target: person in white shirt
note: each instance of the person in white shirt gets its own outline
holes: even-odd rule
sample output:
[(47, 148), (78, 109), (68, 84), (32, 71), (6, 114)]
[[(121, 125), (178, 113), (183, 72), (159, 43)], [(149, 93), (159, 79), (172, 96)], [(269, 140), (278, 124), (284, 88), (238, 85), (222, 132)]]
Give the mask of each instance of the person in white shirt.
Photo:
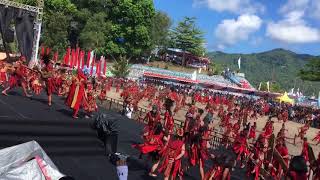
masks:
[(127, 104), (127, 105), (125, 109), (125, 116), (129, 118), (130, 120), (132, 117), (132, 113), (134, 109), (132, 103), (131, 103)]

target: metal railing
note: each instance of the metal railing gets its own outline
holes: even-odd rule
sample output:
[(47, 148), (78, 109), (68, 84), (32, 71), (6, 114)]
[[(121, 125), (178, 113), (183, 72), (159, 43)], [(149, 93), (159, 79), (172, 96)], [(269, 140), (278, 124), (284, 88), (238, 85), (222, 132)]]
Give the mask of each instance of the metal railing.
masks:
[[(105, 108), (108, 110), (117, 111), (121, 111), (123, 108), (123, 101), (115, 99), (109, 97), (104, 100), (99, 100), (98, 103), (100, 106)], [(148, 123), (144, 120), (145, 115), (151, 110), (145, 109), (147, 108), (138, 107), (138, 109), (132, 113), (132, 119), (144, 124)], [(223, 135), (218, 132), (212, 132), (212, 138), (210, 141), (211, 148), (215, 149), (221, 146), (223, 140), (222, 136)], [(178, 119), (174, 119), (174, 124), (175, 128), (179, 128), (183, 127), (184, 123), (183, 121)]]
[[(118, 111), (122, 111), (123, 107), (123, 101), (114, 99), (109, 97), (105, 100), (101, 101), (101, 100), (97, 102), (101, 105), (100, 106), (104, 107), (108, 110)], [(233, 144), (230, 141), (226, 142), (222, 142), (224, 141), (223, 136), (221, 133), (214, 131), (213, 130), (211, 140), (209, 141), (210, 147), (210, 148), (214, 150), (217, 149), (222, 146), (229, 146)], [(145, 108), (138, 107), (138, 110), (134, 111), (133, 114), (132, 119), (144, 124), (148, 123), (144, 120), (145, 115), (151, 110), (149, 110)], [(183, 126), (184, 122), (180, 120), (176, 119), (174, 119), (175, 128), (178, 128)], [(291, 154), (289, 154), (290, 158), (290, 159), (294, 156)], [(252, 142), (251, 145), (253, 145)]]

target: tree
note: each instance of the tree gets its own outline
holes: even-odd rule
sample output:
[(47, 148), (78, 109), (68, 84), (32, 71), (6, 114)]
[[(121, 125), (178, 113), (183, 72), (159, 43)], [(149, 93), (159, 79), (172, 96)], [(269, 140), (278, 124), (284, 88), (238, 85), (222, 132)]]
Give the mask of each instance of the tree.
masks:
[(116, 77), (120, 78), (124, 78), (128, 76), (130, 72), (129, 68), (130, 68), (129, 64), (129, 60), (125, 57), (120, 56), (118, 60), (115, 61), (111, 69), (111, 73)]
[(74, 14), (78, 11), (77, 10), (76, 6), (69, 0), (47, 0), (43, 2), (45, 2), (43, 22), (43, 29), (42, 33), (41, 42), (46, 46), (50, 47), (55, 51), (64, 52), (64, 51), (69, 44), (70, 44), (68, 39), (72, 16)]
[[(203, 36), (203, 32), (198, 28), (195, 25), (195, 18), (185, 17), (183, 21), (179, 22), (177, 27), (175, 28), (171, 34), (172, 42), (171, 44), (176, 48), (181, 49), (184, 53), (187, 51), (193, 54), (198, 56), (202, 56), (204, 54), (205, 50), (203, 46), (204, 40)], [(182, 64), (184, 65), (186, 64), (185, 59), (185, 54), (183, 57)]]
[(111, 30), (111, 23), (108, 21), (106, 21), (107, 16), (106, 14), (101, 12), (101, 13), (94, 14), (93, 16), (89, 18), (87, 22), (80, 35), (80, 43), (81, 47), (87, 50), (92, 49), (93, 49), (97, 50), (99, 54), (103, 54), (105, 50), (106, 43), (107, 41), (107, 37)]
[[(41, 41), (45, 46), (50, 47), (55, 51), (58, 51), (63, 52), (69, 44), (68, 39), (68, 30), (70, 19), (62, 13), (60, 12), (56, 12), (53, 18), (50, 20), (46, 18), (44, 22), (45, 22), (45, 28), (43, 28), (42, 34)], [(48, 15), (46, 16), (50, 16), (52, 15)]]
[[(270, 87), (268, 88), (270, 88), (270, 92), (273, 92), (280, 93), (284, 92), (279, 83), (273, 82), (274, 83), (270, 83)], [(268, 91), (267, 84), (268, 83), (263, 82), (262, 81), (260, 90), (263, 91)]]
[(141, 56), (144, 52), (152, 50), (151, 36), (151, 32), (153, 19), (155, 12), (152, 0), (137, 0), (133, 1), (127, 0), (120, 0), (116, 1), (112, 0), (107, 0), (106, 7), (108, 18), (112, 24), (111, 32), (107, 36), (106, 48), (110, 54), (116, 57), (122, 56), (125, 57), (136, 57)]
[(168, 33), (169, 35), (169, 29), (171, 25), (171, 20), (169, 16), (166, 13), (159, 11), (158, 10), (153, 18), (151, 36), (153, 45), (161, 49), (166, 47), (168, 46), (169, 38)]
[[(126, 57), (132, 57), (135, 59), (151, 51), (155, 45), (152, 43), (153, 38), (157, 44), (163, 44), (162, 40), (158, 37), (166, 34), (166, 28), (168, 28), (167, 17), (160, 13), (156, 18), (153, 0), (74, 0), (46, 0), (45, 2), (41, 43), (55, 50), (63, 51), (70, 44), (73, 48), (78, 45), (82, 46), (86, 49), (96, 49), (101, 54), (108, 54), (116, 59), (121, 56)], [(14, 0), (19, 2), (31, 5), (36, 5), (37, 0)], [(161, 21), (158, 27), (153, 26), (155, 21)]]
[(222, 65), (219, 65), (221, 64), (211, 62), (209, 65), (209, 74), (212, 75), (220, 75), (222, 73), (223, 69)]
[(300, 70), (299, 75), (301, 78), (302, 79), (308, 81), (320, 81), (320, 59), (314, 59), (309, 62), (309, 63), (305, 65), (304, 69)]

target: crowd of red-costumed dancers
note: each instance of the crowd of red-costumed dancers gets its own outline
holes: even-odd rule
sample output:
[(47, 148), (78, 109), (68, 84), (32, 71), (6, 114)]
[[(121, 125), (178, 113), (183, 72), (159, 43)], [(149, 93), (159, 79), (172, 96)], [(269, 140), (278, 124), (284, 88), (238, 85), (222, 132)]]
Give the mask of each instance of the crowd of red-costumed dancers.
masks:
[[(0, 62), (0, 72), (1, 79), (0, 83), (3, 88), (2, 95), (8, 96), (8, 92), (9, 92), (16, 87), (21, 87), (25, 96), (30, 98), (33, 90), (34, 95), (40, 95), (43, 90), (45, 90), (48, 98), (48, 106), (52, 106), (52, 95), (55, 94), (66, 97), (65, 104), (73, 110), (73, 117), (78, 119), (78, 113), (81, 107), (86, 113), (86, 117), (91, 116), (93, 112), (97, 111), (96, 97), (97, 97), (99, 93), (102, 99), (104, 91), (97, 91), (97, 89), (84, 73), (79, 70), (74, 73), (66, 67), (61, 66), (57, 66), (55, 62), (49, 59), (49, 56), (44, 56), (40, 67), (38, 66), (31, 69), (27, 66), (26, 59), (22, 57), (14, 63), (10, 64), (3, 61)], [(98, 84), (94, 85), (98, 87)]]
[[(182, 179), (184, 173), (192, 166), (199, 166), (199, 170), (201, 179), (229, 179), (233, 169), (238, 163), (240, 168), (246, 168), (247, 176), (257, 180), (263, 177), (271, 177), (274, 179), (281, 179), (287, 175), (294, 179), (308, 179), (308, 173), (296, 174), (290, 171), (289, 167), (290, 157), (286, 143), (286, 132), (288, 131), (285, 126), (288, 117), (286, 111), (281, 111), (279, 116), (283, 122), (282, 128), (275, 137), (273, 123), (271, 117), (257, 138), (257, 125), (255, 121), (252, 125), (246, 121), (250, 118), (256, 118), (261, 115), (265, 115), (269, 114), (269, 109), (268, 104), (262, 106), (262, 111), (254, 111), (250, 106), (235, 104), (235, 100), (230, 97), (229, 99), (223, 96), (218, 96), (207, 98), (207, 102), (206, 110), (211, 116), (215, 113), (221, 120), (219, 127), (223, 129), (222, 142), (225, 147), (231, 149), (237, 156), (233, 159), (225, 155), (210, 153), (208, 144), (214, 134), (210, 118), (202, 117), (204, 110), (191, 105), (186, 115), (183, 127), (177, 128), (175, 133), (174, 131), (173, 115), (182, 107), (182, 94), (178, 94), (172, 89), (165, 89), (166, 96), (156, 95), (157, 101), (147, 96), (136, 96), (142, 98), (149, 98), (149, 102), (163, 102), (163, 104), (159, 103), (153, 105), (151, 111), (147, 113), (143, 120), (146, 124), (143, 135), (144, 143), (132, 145), (141, 152), (140, 158), (144, 153), (152, 159), (153, 165), (148, 175), (155, 177), (160, 173), (163, 173), (165, 179), (174, 179), (178, 178)], [(314, 171), (313, 179), (319, 179), (319, 163), (320, 153), (318, 159), (309, 160), (310, 147), (308, 141), (304, 136), (310, 125), (306, 124), (300, 128), (299, 135), (303, 143), (301, 155), (307, 163)], [(205, 171), (204, 163), (211, 158), (215, 163), (211, 169)], [(126, 89), (123, 94), (123, 99), (131, 100), (130, 95), (135, 90)], [(198, 96), (194, 96), (194, 102), (201, 102)], [(318, 141), (320, 133), (312, 141)], [(162, 110), (163, 114), (162, 119), (160, 115)], [(156, 94), (151, 89), (152, 94)]]
[[(259, 178), (268, 174), (275, 179), (280, 179), (285, 175), (289, 174), (297, 179), (306, 178), (308, 174), (299, 174), (291, 173), (289, 166), (290, 158), (286, 144), (286, 131), (285, 124), (288, 120), (288, 110), (279, 108), (275, 116), (284, 123), (282, 128), (276, 136), (274, 135), (273, 122), (270, 118), (257, 138), (257, 124), (249, 124), (248, 119), (256, 119), (260, 116), (270, 115), (271, 109), (269, 105), (264, 99), (252, 100), (243, 97), (214, 93), (203, 95), (203, 91), (194, 91), (191, 95), (168, 87), (161, 89), (155, 84), (141, 84), (132, 80), (101, 77), (93, 81), (80, 70), (73, 73), (62, 66), (58, 66), (52, 61), (45, 57), (40, 68), (29, 69), (24, 58), (21, 58), (13, 64), (1, 62), (0, 67), (0, 83), (3, 88), (2, 94), (7, 96), (9, 91), (18, 86), (22, 87), (25, 96), (30, 98), (30, 90), (33, 90), (34, 94), (39, 95), (44, 88), (48, 97), (48, 106), (52, 105), (52, 94), (66, 97), (65, 104), (73, 109), (73, 117), (77, 119), (80, 108), (84, 109), (88, 118), (97, 108), (96, 99), (105, 100), (109, 91), (114, 87), (124, 100), (125, 104), (132, 104), (136, 111), (139, 107), (139, 102), (146, 99), (150, 104), (151, 111), (144, 117), (139, 117), (147, 123), (143, 135), (144, 143), (132, 145), (143, 154), (149, 155), (153, 161), (149, 175), (154, 177), (163, 172), (165, 179), (183, 178), (184, 173), (194, 166), (199, 166), (201, 179), (230, 179), (234, 167), (246, 168), (248, 177)], [(314, 179), (319, 179), (320, 153), (317, 160), (310, 154), (310, 147), (305, 135), (311, 124), (306, 123), (300, 130), (294, 140), (298, 137), (303, 141), (302, 156), (314, 173)], [(220, 118), (219, 127), (222, 131), (222, 145), (236, 155), (234, 159), (227, 155), (215, 154), (210, 151), (210, 140), (217, 135), (211, 122), (213, 116)], [(174, 115), (180, 109), (188, 107), (184, 123), (181, 128), (175, 128)], [(208, 160), (213, 160), (213, 166), (209, 169), (203, 168)], [(195, 103), (201, 103), (206, 105), (204, 110), (196, 107)], [(320, 131), (312, 141), (320, 143)], [(191, 96), (192, 103), (187, 104), (187, 96)], [(274, 158), (274, 152), (278, 157)]]

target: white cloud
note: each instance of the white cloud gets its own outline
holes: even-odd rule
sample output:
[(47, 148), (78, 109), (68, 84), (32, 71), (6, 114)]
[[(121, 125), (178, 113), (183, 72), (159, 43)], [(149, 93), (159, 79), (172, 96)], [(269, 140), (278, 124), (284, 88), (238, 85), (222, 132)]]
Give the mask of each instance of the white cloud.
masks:
[(312, 17), (313, 17), (320, 20), (320, 1), (318, 0), (313, 0), (311, 4), (311, 12), (310, 10)]
[(280, 13), (285, 14), (291, 13), (293, 11), (302, 11), (304, 12), (306, 16), (317, 19), (320, 19), (320, 0), (288, 0), (280, 9)]
[(225, 45), (231, 45), (235, 44), (239, 41), (246, 40), (248, 40), (250, 34), (260, 29), (261, 25), (262, 25), (262, 21), (258, 16), (254, 15), (245, 14), (240, 16), (236, 19), (226, 19), (224, 20), (220, 23), (215, 31), (215, 36), (216, 36), (218, 40), (219, 38), (220, 46)]
[(270, 22), (267, 27), (267, 36), (268, 36), (273, 39), (278, 41), (290, 44), (308, 43), (319, 42), (320, 40), (320, 32), (319, 30), (308, 25), (303, 19), (304, 14), (303, 11), (292, 11), (285, 16), (284, 19), (278, 22)]
[(309, 4), (310, 0), (288, 0), (286, 4), (285, 4), (280, 8), (280, 12), (285, 14), (286, 13), (293, 11), (305, 11), (307, 8)]
[(255, 3), (250, 0), (193, 0), (193, 5), (198, 6), (207, 6), (208, 8), (218, 12), (222, 12), (225, 11), (234, 13), (239, 14), (246, 13), (250, 13), (263, 12), (265, 8), (264, 7), (263, 5), (259, 3)]

